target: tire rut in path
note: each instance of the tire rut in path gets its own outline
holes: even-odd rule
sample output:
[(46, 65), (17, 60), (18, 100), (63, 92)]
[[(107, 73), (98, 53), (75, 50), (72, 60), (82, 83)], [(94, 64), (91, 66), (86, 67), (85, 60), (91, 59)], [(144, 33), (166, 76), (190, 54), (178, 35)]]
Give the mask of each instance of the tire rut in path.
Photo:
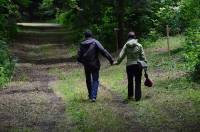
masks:
[(126, 124), (126, 131), (129, 132), (129, 131), (131, 132), (135, 131), (133, 132), (143, 132), (148, 131), (140, 125), (136, 120), (135, 117), (134, 108), (128, 105), (128, 102), (124, 101), (123, 97), (122, 97), (118, 94), (105, 86), (101, 84), (100, 83), (100, 87), (103, 88), (101, 89), (107, 92), (112, 96), (112, 100), (111, 101), (108, 105), (113, 108), (118, 109), (115, 112), (120, 115), (122, 115), (120, 116), (126, 119), (125, 126)]
[[(99, 93), (102, 98), (103, 96), (103, 99), (96, 99), (98, 100), (96, 101), (100, 100), (101, 104), (102, 102), (104, 106), (108, 108), (105, 109), (111, 109), (113, 113), (120, 115), (121, 119), (122, 117), (124, 121), (122, 125), (125, 131), (130, 132), (146, 132), (147, 130), (135, 119), (136, 117), (134, 112), (134, 108), (130, 106), (126, 103), (124, 101), (123, 97), (122, 97), (117, 93), (113, 91), (109, 88), (102, 84), (100, 84)], [(73, 63), (68, 63), (67, 69), (62, 69), (62, 73), (63, 71), (67, 76), (68, 72), (72, 72), (75, 69), (79, 68), (83, 68), (83, 67), (77, 64), (72, 62)], [(86, 88), (85, 90), (87, 91)], [(83, 79), (82, 81), (84, 81)]]
[(61, 98), (56, 96), (51, 88), (51, 84), (55, 82), (57, 78), (48, 74), (48, 69), (58, 65), (44, 65), (22, 64), (18, 64), (16, 68), (13, 80), (7, 87), (6, 89), (0, 91), (0, 131), (10, 131), (13, 129), (21, 129), (25, 128), (32, 129), (38, 131), (48, 131), (48, 132), (60, 130), (60, 129), (67, 130), (67, 128), (60, 128), (61, 125), (64, 126), (63, 124), (67, 124), (67, 120), (65, 114), (65, 104)]

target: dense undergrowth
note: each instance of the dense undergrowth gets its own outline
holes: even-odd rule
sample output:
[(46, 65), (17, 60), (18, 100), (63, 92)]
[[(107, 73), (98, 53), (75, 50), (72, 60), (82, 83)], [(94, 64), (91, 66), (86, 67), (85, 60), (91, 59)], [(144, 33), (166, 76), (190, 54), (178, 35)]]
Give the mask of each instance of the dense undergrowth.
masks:
[(14, 69), (14, 62), (11, 57), (9, 53), (8, 48), (6, 42), (0, 40), (0, 55), (1, 53), (0, 60), (0, 87), (4, 86), (7, 82), (9, 82), (12, 75), (12, 73)]
[(194, 78), (196, 81), (200, 80), (200, 20), (197, 21), (192, 24), (194, 25), (190, 27), (186, 33), (187, 38), (186, 39), (185, 52), (186, 50), (185, 54), (185, 58), (187, 62), (187, 66), (190, 71), (192, 71), (193, 80)]
[(4, 0), (0, 0), (0, 37), (0, 74), (0, 88), (6, 84), (8, 82), (9, 82), (12, 75), (12, 72), (14, 68), (14, 62), (11, 57), (8, 50), (8, 46), (13, 37), (15, 36), (16, 32), (15, 17), (17, 14), (17, 7), (10, 1)]

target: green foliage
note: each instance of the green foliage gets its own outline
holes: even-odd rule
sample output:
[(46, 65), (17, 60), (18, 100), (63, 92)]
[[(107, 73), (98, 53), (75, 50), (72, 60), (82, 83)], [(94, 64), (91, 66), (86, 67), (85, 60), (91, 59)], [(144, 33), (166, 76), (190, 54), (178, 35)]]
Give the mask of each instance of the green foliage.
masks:
[[(94, 31), (95, 34), (99, 34), (98, 35), (97, 37), (101, 40), (103, 40), (103, 42), (106, 48), (110, 50), (111, 50), (115, 49), (115, 45), (114, 42), (115, 44), (114, 28), (117, 27), (116, 18), (112, 15), (114, 15), (113, 11), (113, 7), (109, 7), (105, 9), (103, 13), (102, 20), (101, 24), (97, 25), (99, 24), (94, 24), (91, 26), (93, 31)], [(106, 46), (105, 44), (106, 42)]]
[[(75, 34), (77, 36), (75, 41), (80, 41), (80, 37), (84, 29), (89, 28), (98, 36), (94, 36), (102, 41), (105, 47), (111, 50), (117, 48), (114, 46), (115, 40), (115, 35), (114, 28), (118, 28), (119, 20), (118, 13), (121, 13), (118, 6), (118, 2), (113, 0), (109, 1), (105, 1), (99, 0), (101, 1), (85, 0), (68, 0), (59, 2), (66, 6), (59, 6), (55, 3), (53, 4), (57, 9), (57, 21), (77, 31)], [(181, 32), (181, 28), (180, 15), (180, 0), (166, 0), (144, 1), (139, 1), (135, 0), (131, 1), (129, 0), (125, 2), (123, 7), (124, 9), (123, 16), (121, 16), (123, 21), (123, 29), (126, 33), (132, 30), (136, 32), (137, 36), (141, 36), (145, 38), (148, 38), (151, 42), (156, 40), (160, 35), (165, 35), (166, 25), (169, 25), (171, 29), (171, 34), (174, 35)], [(49, 1), (52, 7), (52, 0), (43, 0), (45, 1)]]
[(182, 0), (181, 7), (181, 17), (183, 24), (183, 26), (185, 26), (187, 30), (186, 32), (187, 40), (186, 38), (185, 53), (185, 57), (187, 62), (188, 62), (187, 66), (190, 71), (192, 71), (195, 78), (196, 79), (200, 80), (200, 74), (199, 76), (200, 70), (200, 9), (200, 1), (192, 0)]
[(61, 12), (57, 12), (56, 18), (57, 22), (62, 24), (65, 25), (70, 25), (73, 20), (73, 15), (70, 14), (73, 12), (69, 11), (67, 12), (59, 11)]
[(0, 87), (1, 87), (11, 79), (9, 78), (13, 75), (12, 74), (14, 67), (14, 62), (10, 57), (8, 50), (8, 48), (6, 42), (5, 42), (1, 40), (0, 41), (0, 55), (1, 53), (0, 60)]
[(32, 1), (30, 0), (10, 0), (14, 2), (14, 4), (24, 8), (28, 8), (32, 3)]
[(198, 0), (182, 0), (181, 5), (181, 18), (182, 26), (186, 27), (186, 28), (192, 25), (194, 21), (195, 19), (195, 21), (199, 21), (200, 17), (200, 1)]
[(18, 7), (11, 2), (6, 0), (1, 0), (0, 3), (0, 35), (1, 39), (10, 38), (14, 37), (14, 36), (16, 32), (15, 17), (19, 16), (18, 15), (17, 8)]
[(39, 8), (39, 12), (38, 10), (40, 17), (40, 19), (44, 21), (44, 20), (48, 19), (46, 20), (50, 19), (54, 19), (55, 18), (56, 10), (54, 7), (54, 0), (43, 0), (40, 5)]
[[(196, 22), (193, 22), (193, 26), (187, 30), (186, 37), (187, 35), (185, 50), (186, 52), (185, 57), (188, 63), (188, 68), (189, 70), (194, 72), (195, 78), (196, 78), (200, 79), (199, 72), (200, 74), (200, 21)], [(197, 27), (195, 28), (194, 29), (194, 24)]]
[(180, 31), (180, 25), (181, 27), (180, 20), (180, 7), (177, 2), (177, 5), (174, 4), (171, 4), (174, 3), (175, 2), (171, 2), (173, 3), (169, 4), (164, 3), (162, 7), (161, 6), (157, 12), (156, 11), (156, 15), (158, 18), (158, 22), (157, 20), (156, 27), (157, 31), (161, 32), (161, 33), (165, 34), (166, 30), (166, 25), (169, 25), (170, 29), (171, 29), (170, 32), (172, 35), (175, 34), (179, 33)]
[(5, 0), (0, 0), (0, 11), (1, 9), (0, 16), (0, 55), (1, 53), (0, 60), (0, 87), (1, 87), (10, 80), (11, 75), (12, 77), (12, 72), (14, 67), (14, 63), (10, 57), (8, 49), (8, 44), (7, 42), (13, 38), (15, 36), (16, 32), (15, 18), (18, 16), (17, 7), (13, 2)]
[(55, 0), (43, 0), (41, 6), (44, 8), (52, 8), (53, 6), (53, 1)]
[(157, 39), (161, 37), (161, 36), (156, 30), (152, 28), (151, 30), (150, 28), (150, 32), (146, 35), (142, 37), (139, 39), (141, 43), (144, 47), (148, 47), (152, 46), (153, 43), (157, 41)]

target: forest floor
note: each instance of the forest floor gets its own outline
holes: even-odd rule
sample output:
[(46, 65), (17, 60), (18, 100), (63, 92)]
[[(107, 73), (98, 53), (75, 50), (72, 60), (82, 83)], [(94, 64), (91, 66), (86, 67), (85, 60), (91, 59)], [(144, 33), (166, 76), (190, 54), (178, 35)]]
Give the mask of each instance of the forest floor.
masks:
[(122, 132), (161, 132), (196, 132), (200, 130), (200, 85), (188, 79), (188, 74), (182, 56), (182, 47), (183, 37), (180, 36), (171, 38), (171, 57), (169, 57), (166, 48), (166, 39), (160, 39), (145, 50), (150, 65), (149, 74), (154, 82), (154, 87), (148, 89), (142, 85), (143, 96), (141, 102), (130, 101), (126, 103), (127, 91), (127, 84), (125, 68), (125, 60), (120, 66), (111, 66), (102, 58), (102, 67), (100, 73), (100, 85), (97, 102), (92, 104), (87, 98), (87, 93), (83, 68), (79, 63), (72, 62), (53, 64), (41, 64), (37, 65), (32, 63), (18, 63), (12, 81), (6, 88), (0, 91), (0, 131), (39, 131), (52, 132), (57, 131), (61, 132), (68, 131), (78, 131), (91, 132), (95, 131)]

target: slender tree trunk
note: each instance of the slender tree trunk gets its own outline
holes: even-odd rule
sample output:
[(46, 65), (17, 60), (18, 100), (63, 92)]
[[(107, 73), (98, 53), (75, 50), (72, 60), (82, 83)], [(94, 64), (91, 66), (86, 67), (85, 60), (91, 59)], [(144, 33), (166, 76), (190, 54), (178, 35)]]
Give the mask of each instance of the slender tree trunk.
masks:
[(117, 13), (118, 27), (119, 31), (118, 32), (118, 40), (119, 48), (123, 47), (124, 39), (124, 0), (117, 0), (117, 6), (116, 10), (117, 8)]

